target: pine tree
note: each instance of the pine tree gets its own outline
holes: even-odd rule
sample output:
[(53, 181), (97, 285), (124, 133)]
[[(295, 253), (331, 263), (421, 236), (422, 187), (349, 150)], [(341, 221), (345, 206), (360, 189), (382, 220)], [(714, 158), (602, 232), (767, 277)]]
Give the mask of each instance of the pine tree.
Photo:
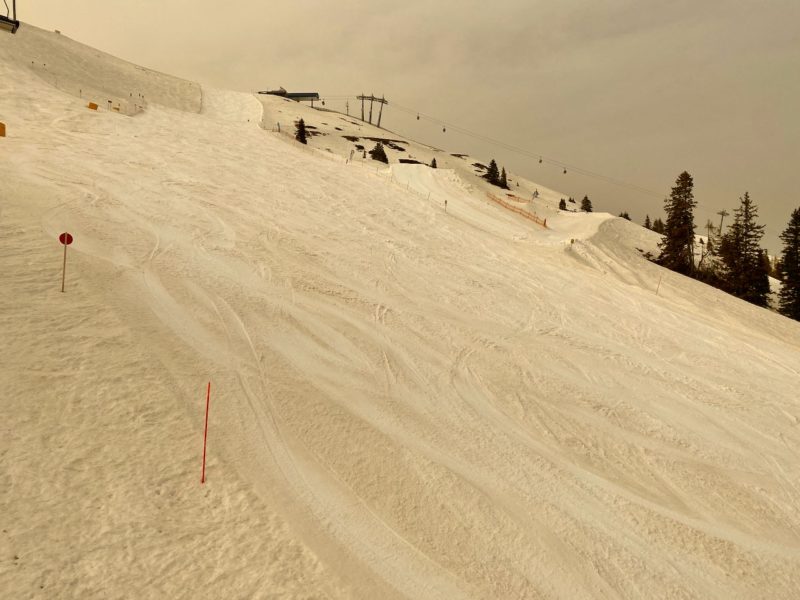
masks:
[(559, 209), (562, 210), (567, 210), (566, 203), (566, 201), (562, 198), (561, 197), (559, 204)]
[(762, 306), (767, 307), (769, 303), (769, 296), (771, 292), (769, 279), (770, 269), (770, 263), (769, 256), (766, 250), (761, 250), (760, 258), (753, 277), (753, 289), (754, 293), (757, 298), (763, 298), (763, 302)]
[(728, 291), (738, 297), (760, 306), (766, 306), (769, 291), (768, 276), (768, 268), (764, 268), (762, 251), (759, 244), (763, 235), (764, 225), (756, 225), (757, 208), (747, 193), (740, 200), (740, 206), (734, 212), (734, 221), (722, 238), (717, 252), (723, 261), (724, 269), (723, 277)]
[(800, 208), (793, 211), (786, 229), (781, 233), (780, 238), (784, 243), (783, 249), (779, 265), (782, 281), (782, 285), (779, 297), (779, 311), (786, 316), (800, 321)]
[(591, 202), (587, 195), (585, 195), (581, 202), (581, 207), (580, 207), (582, 211), (589, 213), (593, 211), (592, 203)]
[(667, 219), (664, 229), (664, 239), (659, 244), (661, 251), (658, 261), (661, 265), (679, 273), (690, 274), (694, 268), (693, 246), (694, 242), (694, 229), (693, 210), (696, 205), (693, 195), (693, 180), (690, 174), (684, 171), (679, 176), (669, 198), (665, 199), (664, 205)]
[(649, 230), (652, 229), (652, 224), (648, 213), (644, 222), (644, 227)]
[(663, 235), (665, 231), (665, 226), (661, 218), (656, 218), (652, 224), (652, 231), (657, 233)]
[(301, 143), (307, 144), (307, 138), (306, 127), (303, 119), (301, 118), (296, 124), (296, 132), (295, 139)]
[(715, 232), (716, 228), (711, 219), (707, 219), (705, 227), (707, 231), (707, 248), (708, 252), (712, 252), (711, 248), (712, 246), (712, 241), (715, 236)]
[(498, 185), (499, 180), (500, 176), (498, 167), (494, 159), (492, 159), (486, 172), (483, 176), (488, 182), (494, 185)]
[(377, 142), (376, 145), (369, 153), (372, 159), (378, 161), (388, 164), (388, 158), (386, 154), (383, 146), (381, 142)]
[(430, 167), (436, 169), (437, 167), (437, 162), (435, 157), (434, 157), (431, 162)]
[(507, 177), (506, 172), (504, 168), (502, 168), (502, 171), (497, 185), (502, 188), (506, 189), (510, 189), (508, 188)]
[(632, 219), (627, 211), (624, 211), (619, 214), (620, 219), (621, 218), (623, 218), (629, 221)]

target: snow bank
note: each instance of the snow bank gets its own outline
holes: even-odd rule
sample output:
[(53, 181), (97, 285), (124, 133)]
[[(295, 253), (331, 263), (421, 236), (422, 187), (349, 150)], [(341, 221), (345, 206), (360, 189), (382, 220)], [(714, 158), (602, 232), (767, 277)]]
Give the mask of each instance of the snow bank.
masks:
[(252, 94), (222, 90), (204, 86), (202, 90), (202, 113), (210, 118), (238, 122), (251, 122), (256, 125), (262, 121), (262, 106)]

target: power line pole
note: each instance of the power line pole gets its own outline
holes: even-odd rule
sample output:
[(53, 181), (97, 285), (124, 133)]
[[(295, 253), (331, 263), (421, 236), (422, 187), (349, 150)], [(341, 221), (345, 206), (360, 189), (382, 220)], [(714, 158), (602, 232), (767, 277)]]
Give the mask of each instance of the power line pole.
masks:
[(364, 101), (368, 100), (370, 102), (368, 123), (372, 124), (373, 110), (373, 106), (376, 102), (380, 104), (380, 110), (378, 118), (377, 126), (380, 127), (381, 120), (382, 116), (382, 111), (383, 105), (388, 104), (388, 102), (383, 95), (381, 98), (375, 97), (373, 93), (369, 96), (365, 96), (363, 94), (357, 97), (357, 99), (360, 99), (362, 103), (362, 121), (364, 121)]
[(384, 105), (388, 103), (385, 99), (383, 94), (382, 97), (378, 102), (380, 102), (380, 110), (378, 118), (377, 127), (380, 128), (381, 126), (382, 109)]
[(373, 105), (374, 99), (374, 94), (371, 94), (369, 98), (370, 102), (369, 123), (372, 124)]
[(724, 209), (715, 214), (717, 214), (721, 216), (721, 217), (719, 229), (719, 235), (722, 236), (722, 224), (724, 217), (728, 216), (730, 214), (725, 210)]

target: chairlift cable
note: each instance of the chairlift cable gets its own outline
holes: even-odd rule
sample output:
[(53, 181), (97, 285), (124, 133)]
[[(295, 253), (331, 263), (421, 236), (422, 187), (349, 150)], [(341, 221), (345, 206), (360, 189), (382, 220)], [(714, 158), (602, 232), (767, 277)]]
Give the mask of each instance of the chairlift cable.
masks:
[[(664, 192), (657, 192), (648, 188), (573, 165), (560, 160), (545, 157), (540, 154), (531, 151), (490, 137), (433, 117), (419, 111), (419, 115), (430, 120), (446, 126), (455, 131), (502, 148), (511, 152), (535, 159), (562, 168), (566, 173), (567, 169), (577, 174), (596, 179), (641, 193), (662, 198)], [(394, 102), (393, 107), (404, 112), (418, 113), (407, 107), (400, 105)]]
[[(504, 142), (440, 119), (422, 112), (400, 105), (393, 101), (392, 107), (402, 112), (416, 116), (417, 120), (425, 119), (442, 126), (445, 133), (447, 127), (456, 132), (493, 145), (513, 153), (538, 160), (539, 164), (546, 163), (561, 168), (565, 174), (569, 171), (579, 175), (599, 180), (609, 184), (663, 199), (663, 192), (657, 192), (639, 185), (574, 165), (557, 159), (546, 157), (539, 153)], [(352, 95), (327, 95), (328, 98), (356, 98)]]

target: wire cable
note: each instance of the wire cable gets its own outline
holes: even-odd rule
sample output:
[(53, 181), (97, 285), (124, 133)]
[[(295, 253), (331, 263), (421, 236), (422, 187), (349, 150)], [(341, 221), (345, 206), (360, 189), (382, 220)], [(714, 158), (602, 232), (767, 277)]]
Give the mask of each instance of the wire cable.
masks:
[[(599, 180), (603, 182), (662, 199), (664, 194), (639, 185), (594, 171), (517, 146), (468, 129), (458, 125), (399, 104), (394, 101), (387, 103), (387, 107), (395, 108), (399, 111), (440, 125), (460, 134), (488, 143), (513, 153), (537, 160), (541, 163), (546, 163), (583, 176)], [(357, 99), (356, 95), (338, 95), (325, 95), (325, 98), (338, 99)]]

